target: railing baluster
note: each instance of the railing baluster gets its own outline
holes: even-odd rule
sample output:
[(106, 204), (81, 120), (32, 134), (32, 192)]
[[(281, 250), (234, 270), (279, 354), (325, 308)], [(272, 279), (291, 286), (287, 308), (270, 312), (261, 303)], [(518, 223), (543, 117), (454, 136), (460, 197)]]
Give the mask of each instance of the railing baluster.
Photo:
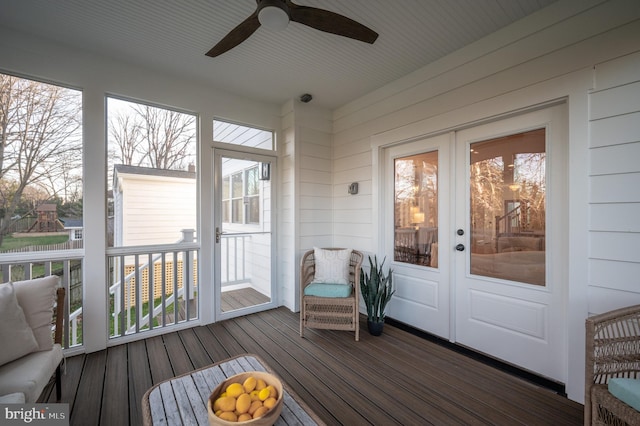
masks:
[(162, 278), (161, 287), (162, 295), (161, 293), (162, 315), (162, 325), (164, 328), (167, 324), (166, 323), (166, 253), (162, 252)]
[(175, 251), (173, 251), (173, 267), (172, 272), (173, 272), (172, 276), (173, 290), (173, 307), (174, 305), (173, 311), (174, 321), (173, 319), (174, 324), (178, 324), (178, 318), (177, 314), (178, 310), (177, 306), (178, 302), (178, 286), (177, 279), (178, 273), (177, 275), (178, 270), (177, 265), (177, 256)]
[(139, 256), (137, 253), (134, 257), (135, 273), (134, 279), (135, 301), (135, 332), (139, 334), (140, 328), (140, 322), (142, 317), (142, 313), (141, 292), (141, 288), (140, 271), (138, 266), (139, 262)]
[(124, 282), (125, 270), (125, 256), (119, 256), (120, 264), (120, 269), (121, 285), (120, 291), (121, 295), (120, 318), (120, 336), (124, 336), (126, 328), (125, 318), (126, 300), (126, 288), (128, 286), (125, 280)]
[(147, 296), (148, 300), (148, 326), (149, 330), (153, 330), (154, 314), (155, 307), (154, 300), (155, 293), (154, 290), (154, 273), (153, 254), (149, 252), (148, 257), (148, 262), (147, 266), (148, 276)]

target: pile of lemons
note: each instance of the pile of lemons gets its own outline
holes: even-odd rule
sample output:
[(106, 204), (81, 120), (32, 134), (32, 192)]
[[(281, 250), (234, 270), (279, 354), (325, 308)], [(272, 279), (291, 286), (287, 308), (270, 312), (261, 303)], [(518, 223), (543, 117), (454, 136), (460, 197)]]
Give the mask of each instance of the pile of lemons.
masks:
[(233, 422), (241, 422), (259, 418), (266, 414), (276, 403), (278, 397), (277, 392), (274, 386), (266, 384), (264, 380), (250, 376), (242, 383), (231, 383), (226, 388), (214, 402), (213, 409), (215, 415), (222, 419)]

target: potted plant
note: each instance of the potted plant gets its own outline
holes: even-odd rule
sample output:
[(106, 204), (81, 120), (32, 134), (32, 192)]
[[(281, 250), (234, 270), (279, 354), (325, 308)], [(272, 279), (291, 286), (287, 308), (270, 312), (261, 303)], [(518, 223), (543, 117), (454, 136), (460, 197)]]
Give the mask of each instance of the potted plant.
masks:
[(381, 334), (384, 323), (386, 306), (394, 293), (391, 268), (385, 275), (383, 267), (385, 259), (379, 265), (375, 255), (373, 260), (369, 255), (370, 271), (369, 275), (361, 267), (360, 283), (361, 292), (367, 309), (367, 321), (369, 332), (373, 335), (377, 336)]

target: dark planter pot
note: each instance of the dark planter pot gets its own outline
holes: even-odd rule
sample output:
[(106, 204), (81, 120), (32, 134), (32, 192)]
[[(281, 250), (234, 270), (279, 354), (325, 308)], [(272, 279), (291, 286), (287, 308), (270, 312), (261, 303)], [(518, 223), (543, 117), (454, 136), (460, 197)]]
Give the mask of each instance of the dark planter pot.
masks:
[(382, 334), (384, 323), (384, 321), (380, 322), (375, 322), (368, 320), (367, 323), (368, 329), (371, 335), (375, 336), (379, 336)]

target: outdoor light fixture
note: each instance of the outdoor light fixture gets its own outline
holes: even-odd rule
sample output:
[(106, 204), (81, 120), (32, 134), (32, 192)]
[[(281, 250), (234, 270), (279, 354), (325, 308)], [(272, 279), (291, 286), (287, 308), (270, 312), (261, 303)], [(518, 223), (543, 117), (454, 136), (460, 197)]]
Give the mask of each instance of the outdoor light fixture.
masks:
[(259, 170), (259, 180), (267, 181), (270, 180), (270, 163), (260, 163)]
[(279, 31), (285, 29), (289, 22), (289, 12), (285, 2), (281, 1), (267, 0), (262, 0), (259, 4), (258, 19), (261, 25), (273, 31)]

